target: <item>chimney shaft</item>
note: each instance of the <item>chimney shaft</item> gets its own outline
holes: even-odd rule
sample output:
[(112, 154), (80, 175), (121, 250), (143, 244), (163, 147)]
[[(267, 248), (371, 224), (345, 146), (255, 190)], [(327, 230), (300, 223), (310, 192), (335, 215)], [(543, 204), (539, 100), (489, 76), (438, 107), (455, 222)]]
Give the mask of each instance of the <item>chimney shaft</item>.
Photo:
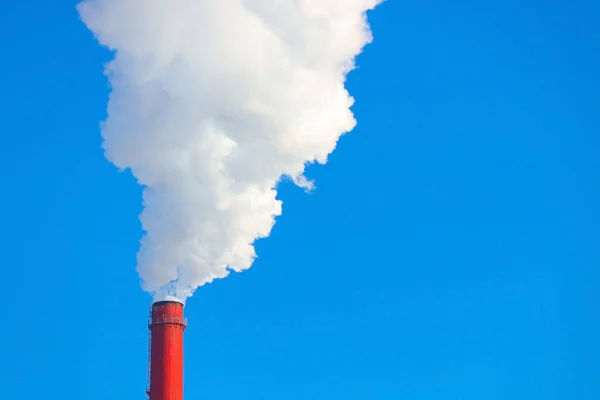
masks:
[(150, 383), (147, 393), (150, 400), (183, 400), (183, 331), (187, 328), (187, 323), (183, 316), (183, 304), (175, 301), (162, 301), (154, 303), (151, 307), (150, 318), (148, 326), (150, 330), (150, 363), (149, 367)]

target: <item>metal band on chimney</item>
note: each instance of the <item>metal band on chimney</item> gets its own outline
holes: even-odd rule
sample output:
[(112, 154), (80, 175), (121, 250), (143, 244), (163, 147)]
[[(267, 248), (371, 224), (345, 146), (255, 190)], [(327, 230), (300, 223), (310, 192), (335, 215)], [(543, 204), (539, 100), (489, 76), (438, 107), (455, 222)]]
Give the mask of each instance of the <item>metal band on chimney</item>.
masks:
[(162, 315), (149, 319), (147, 328), (152, 329), (153, 326), (160, 325), (173, 325), (180, 326), (184, 331), (187, 327), (187, 319), (177, 316), (170, 316), (166, 314)]

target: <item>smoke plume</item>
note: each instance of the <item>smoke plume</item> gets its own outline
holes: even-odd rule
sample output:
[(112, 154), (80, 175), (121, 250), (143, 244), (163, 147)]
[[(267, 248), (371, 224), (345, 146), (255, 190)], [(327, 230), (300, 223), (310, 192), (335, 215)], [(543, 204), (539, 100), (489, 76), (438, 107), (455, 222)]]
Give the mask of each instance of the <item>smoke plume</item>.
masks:
[(310, 190), (314, 184), (304, 176), (305, 164), (316, 162), (324, 164), (341, 135), (353, 129), (356, 123), (350, 108), (354, 101), (344, 87), (347, 73), (353, 69), (355, 57), (371, 39), (365, 13), (383, 0), (87, 0), (77, 5), (81, 18), (100, 43), (113, 51), (115, 58), (105, 66), (112, 90), (108, 104), (108, 117), (101, 127), (106, 157), (120, 169), (130, 169), (143, 188), (144, 209), (140, 217), (145, 234), (138, 255), (138, 269), (144, 289), (154, 294), (156, 299), (172, 296), (185, 300), (197, 287), (227, 275), (230, 270), (241, 271), (250, 267), (256, 257), (253, 242), (268, 236), (281, 209), (281, 201), (276, 199), (276, 186), (281, 177), (289, 177), (298, 185)]

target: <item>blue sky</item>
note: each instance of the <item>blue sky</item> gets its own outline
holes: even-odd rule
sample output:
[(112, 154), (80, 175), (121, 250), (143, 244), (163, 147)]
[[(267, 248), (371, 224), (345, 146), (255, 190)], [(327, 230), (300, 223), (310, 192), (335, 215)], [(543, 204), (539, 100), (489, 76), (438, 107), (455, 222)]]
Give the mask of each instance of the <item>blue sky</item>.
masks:
[[(328, 165), (308, 168), (318, 188), (311, 196), (285, 182), (279, 189), (285, 207), (271, 237), (257, 243), (258, 259), (251, 269), (200, 289), (186, 306), (185, 390), (187, 399), (312, 399), (443, 400), (596, 399), (600, 397), (599, 247), (600, 99), (600, 7), (596, 1), (511, 1), (499, 2), (422, 0), (417, 2), (390, 0), (370, 15), (375, 41), (358, 60), (359, 69), (352, 73), (347, 86), (357, 101), (354, 109), (360, 125), (341, 140)], [(2, 244), (5, 306), (0, 384), (6, 398), (143, 399), (146, 380), (148, 295), (140, 290), (134, 263), (140, 232), (141, 190), (128, 172), (120, 173), (103, 158), (98, 122), (104, 118), (108, 89), (101, 67), (110, 55), (98, 46), (75, 13), (75, 1), (3, 0), (0, 6), (0, 35), (3, 54), (0, 66), (2, 133), (0, 137), (2, 180), (0, 239)]]

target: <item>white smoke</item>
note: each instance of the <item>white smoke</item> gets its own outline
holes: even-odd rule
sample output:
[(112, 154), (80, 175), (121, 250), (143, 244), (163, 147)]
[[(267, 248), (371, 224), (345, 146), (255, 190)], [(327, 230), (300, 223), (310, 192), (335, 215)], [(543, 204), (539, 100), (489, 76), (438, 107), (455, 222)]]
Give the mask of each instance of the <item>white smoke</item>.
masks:
[(341, 135), (353, 129), (356, 123), (350, 110), (353, 100), (344, 87), (346, 75), (354, 66), (354, 58), (371, 39), (365, 13), (383, 0), (86, 0), (78, 5), (79, 15), (101, 44), (113, 50), (115, 57), (105, 68), (112, 88), (108, 106), (108, 117), (102, 128), (106, 157), (121, 169), (129, 168), (144, 188), (144, 210), (140, 217), (145, 233), (138, 256), (138, 268), (144, 288), (159, 298), (174, 296), (184, 300), (199, 286), (227, 275), (229, 270), (241, 271), (250, 267), (256, 255), (253, 244), (256, 239), (268, 236), (281, 209), (281, 201), (276, 199), (276, 185), (283, 175), (291, 177), (297, 185), (311, 190), (313, 184), (303, 176), (306, 163), (325, 163)]

